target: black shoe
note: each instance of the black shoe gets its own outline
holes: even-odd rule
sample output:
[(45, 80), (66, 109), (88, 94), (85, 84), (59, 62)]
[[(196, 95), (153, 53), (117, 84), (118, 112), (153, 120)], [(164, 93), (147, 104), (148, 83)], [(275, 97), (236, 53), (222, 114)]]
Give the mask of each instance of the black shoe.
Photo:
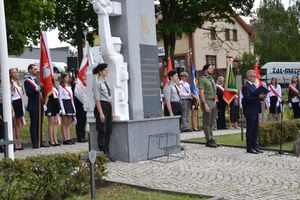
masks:
[(45, 147), (46, 148), (50, 146), (43, 143), (42, 144), (41, 142), (40, 147)]
[(38, 149), (40, 147), (36, 144), (35, 144), (33, 145), (32, 146), (33, 149)]
[(217, 148), (217, 145), (212, 142), (212, 140), (208, 140), (206, 143), (206, 147)]
[(54, 143), (52, 144), (49, 140), (49, 145), (52, 146), (56, 146), (56, 144)]
[(57, 143), (55, 143), (55, 146), (61, 146), (61, 144)]
[(248, 150), (247, 149), (247, 153), (256, 154), (258, 154), (258, 152), (252, 148)]
[(258, 148), (254, 148), (255, 151), (259, 153), (263, 153), (263, 151)]
[(62, 142), (64, 143), (62, 144), (67, 145), (72, 145), (72, 141), (70, 140), (66, 140)]
[(79, 144), (80, 143), (84, 143), (88, 141), (85, 139), (78, 139)]
[(220, 146), (215, 142), (214, 138), (213, 140), (212, 138), (211, 143), (217, 146), (218, 147)]

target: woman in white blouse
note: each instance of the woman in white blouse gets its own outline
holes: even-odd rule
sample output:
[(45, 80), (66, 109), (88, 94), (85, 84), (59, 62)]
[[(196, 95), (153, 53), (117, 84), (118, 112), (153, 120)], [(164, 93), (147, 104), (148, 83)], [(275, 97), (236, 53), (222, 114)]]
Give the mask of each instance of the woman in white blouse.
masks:
[(73, 94), (70, 84), (69, 86), (70, 80), (70, 76), (66, 73), (61, 73), (61, 76), (59, 90), (59, 100), (61, 109), (62, 123), (61, 128), (63, 136), (64, 142), (63, 140), (63, 144), (67, 145), (74, 144), (74, 143), (71, 139), (70, 126), (75, 117), (76, 112), (74, 103), (73, 98)]
[(269, 108), (269, 112), (272, 120), (276, 121), (279, 120), (279, 115), (281, 112), (281, 97), (282, 93), (281, 86), (277, 83), (277, 79), (276, 78), (272, 78), (271, 81), (271, 83), (268, 87), (269, 92), (267, 98), (267, 104)]
[[(23, 101), (24, 95), (24, 90), (20, 83), (19, 82), (19, 74), (16, 68), (12, 68), (9, 70), (11, 85), (11, 96), (13, 111), (13, 132), (14, 140), (21, 140), (21, 136), (20, 129), (21, 126), (25, 125), (24, 110), (24, 105)], [(17, 142), (14, 146), (15, 151), (16, 150), (23, 150), (22, 144)]]

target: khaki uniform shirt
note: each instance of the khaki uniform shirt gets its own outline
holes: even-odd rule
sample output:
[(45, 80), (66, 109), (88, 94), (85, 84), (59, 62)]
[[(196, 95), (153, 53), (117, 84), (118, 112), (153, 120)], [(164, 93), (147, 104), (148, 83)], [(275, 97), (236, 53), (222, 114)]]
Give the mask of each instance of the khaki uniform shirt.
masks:
[(206, 100), (215, 100), (216, 95), (216, 91), (215, 91), (211, 82), (204, 76), (203, 76), (199, 79), (198, 84), (198, 86), (199, 88), (204, 90), (204, 95)]
[(168, 85), (165, 87), (164, 91), (164, 95), (165, 99), (171, 102), (179, 102), (181, 101), (180, 96), (180, 88), (177, 86), (176, 86), (174, 82), (170, 81), (169, 81)]
[(102, 77), (98, 76), (94, 82), (93, 85), (94, 100), (97, 101), (103, 101), (112, 102), (112, 98), (111, 94), (112, 92), (109, 86), (108, 87), (105, 84), (105, 79)]

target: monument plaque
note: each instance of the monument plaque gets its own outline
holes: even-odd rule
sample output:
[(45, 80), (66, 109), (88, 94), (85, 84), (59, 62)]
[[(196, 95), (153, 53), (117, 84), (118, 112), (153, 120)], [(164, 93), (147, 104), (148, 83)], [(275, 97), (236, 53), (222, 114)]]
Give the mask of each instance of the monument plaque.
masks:
[(161, 114), (160, 87), (159, 72), (158, 58), (157, 55), (157, 47), (153, 45), (145, 45), (141, 44), (140, 47), (141, 64), (142, 84), (143, 103), (144, 107), (144, 118), (159, 117)]

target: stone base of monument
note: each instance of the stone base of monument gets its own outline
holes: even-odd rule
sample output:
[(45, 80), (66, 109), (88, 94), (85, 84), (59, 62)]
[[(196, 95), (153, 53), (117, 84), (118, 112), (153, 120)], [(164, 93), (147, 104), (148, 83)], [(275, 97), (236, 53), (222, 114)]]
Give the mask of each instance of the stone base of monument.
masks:
[(294, 151), (295, 155), (300, 156), (300, 132), (298, 132), (298, 135), (295, 142)]
[[(113, 123), (113, 131), (111, 136), (110, 145), (110, 155), (112, 159), (119, 161), (133, 163), (131, 162), (136, 162), (164, 156), (168, 156), (171, 154), (179, 153), (181, 151), (179, 122), (180, 116), (176, 116), (174, 117), (164, 117), (152, 118), (140, 120), (119, 121)], [(95, 130), (95, 125), (93, 122), (90, 126), (90, 131), (92, 139), (91, 142), (91, 149), (97, 149), (97, 133)]]

